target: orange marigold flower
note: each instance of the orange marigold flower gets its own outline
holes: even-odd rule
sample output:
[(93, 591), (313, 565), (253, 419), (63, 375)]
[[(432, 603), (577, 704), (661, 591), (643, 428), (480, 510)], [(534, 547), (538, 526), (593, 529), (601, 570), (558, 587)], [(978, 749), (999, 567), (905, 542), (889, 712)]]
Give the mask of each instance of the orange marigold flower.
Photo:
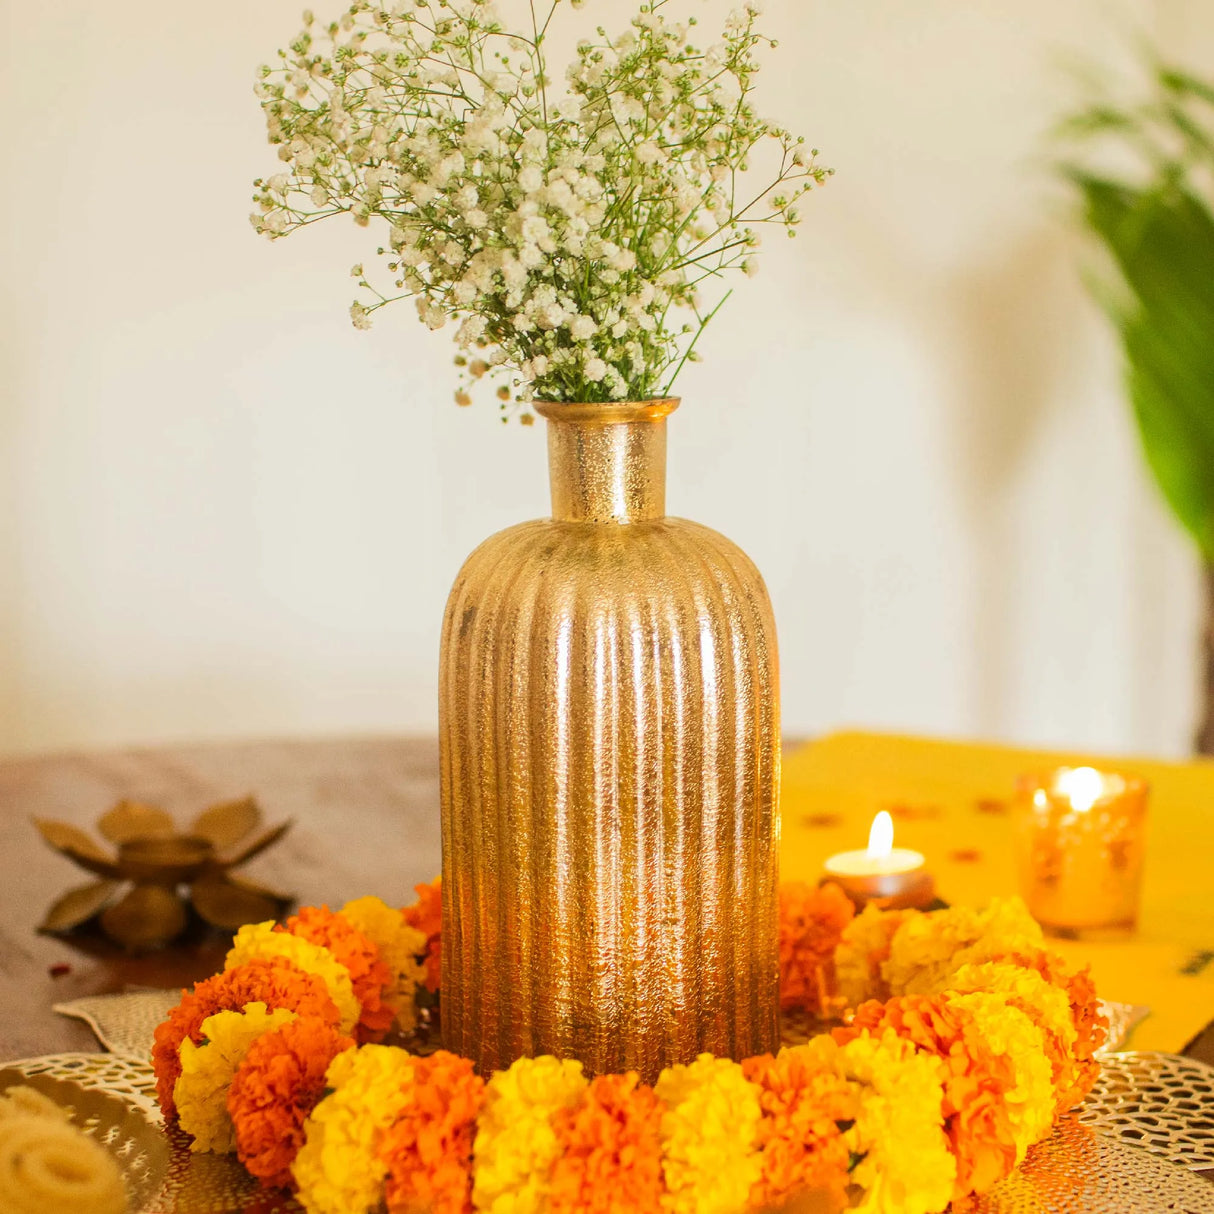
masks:
[(389, 1214), (471, 1214), (472, 1156), (477, 1117), (483, 1100), (484, 1081), (474, 1073), (471, 1061), (440, 1050), (433, 1055), (415, 1060), (413, 1095), (400, 1117), (382, 1136), (377, 1153), (388, 1168), (385, 1197)]
[(1067, 993), (1077, 1036), (1072, 1048), (1069, 1082), (1058, 1091), (1058, 1110), (1063, 1112), (1075, 1107), (1086, 1098), (1100, 1073), (1100, 1065), (1094, 1056), (1108, 1038), (1108, 1019), (1100, 1012), (1100, 1003), (1088, 967), (1072, 972), (1061, 957), (1044, 949), (1025, 952), (1014, 952), (994, 958), (1035, 970), (1048, 982)]
[(641, 1084), (635, 1072), (595, 1077), (575, 1106), (556, 1112), (552, 1125), (562, 1151), (553, 1165), (545, 1209), (551, 1214), (660, 1214), (664, 1189), (660, 1127), (664, 1107), (650, 1086)]
[(838, 885), (831, 883), (818, 887), (792, 881), (782, 886), (779, 892), (779, 951), (781, 1008), (802, 1008), (812, 1015), (821, 1015), (827, 997), (834, 994), (836, 987), (834, 955), (844, 930), (854, 917), (854, 906)]
[(303, 1143), (305, 1121), (326, 1092), (325, 1073), (334, 1056), (355, 1046), (353, 1039), (342, 1035), (332, 1024), (313, 1016), (304, 1016), (256, 1039), (237, 1070), (227, 1096), (227, 1107), (234, 1126), (238, 1156), (248, 1171), (268, 1186), (295, 1187), (289, 1168)]
[(329, 950), (341, 965), (349, 972), (355, 995), (362, 1009), (355, 1033), (358, 1043), (377, 1042), (383, 1039), (394, 1020), (394, 1010), (383, 1001), (385, 989), (392, 983), (392, 975), (381, 957), (377, 946), (361, 931), (326, 906), (304, 908), (277, 928)]
[(285, 1008), (301, 1016), (315, 1016), (332, 1025), (338, 1024), (340, 1014), (323, 980), (319, 976), (304, 972), (281, 957), (255, 959), (197, 983), (192, 992), (183, 991), (181, 1001), (155, 1030), (152, 1059), (157, 1081), (158, 1102), (166, 1119), (174, 1118), (176, 1111), (173, 1096), (174, 1086), (181, 1073), (180, 1051), (182, 1043), (187, 1038), (197, 1044), (202, 1040), (201, 1025), (213, 1013), (223, 1010), (241, 1010), (246, 1003), (260, 1001), (270, 1010)]
[(441, 920), (442, 914), (441, 891), (441, 878), (436, 878), (432, 883), (415, 885), (415, 891), (418, 895), (418, 901), (402, 910), (407, 923), (425, 934), (428, 939), (424, 959), (426, 989), (433, 993), (439, 992), (441, 979)]
[(875, 1036), (888, 1027), (923, 1050), (935, 1054), (945, 1062), (943, 1112), (946, 1134), (957, 1163), (955, 1198), (986, 1191), (1013, 1170), (1016, 1160), (1015, 1137), (1008, 1112), (1006, 1094), (1017, 1086), (1014, 1065), (1009, 1055), (997, 1055), (990, 1050), (971, 1011), (953, 1003), (948, 995), (895, 997), (884, 1003), (874, 1000), (859, 1006), (851, 1024), (832, 1033), (841, 1045), (867, 1031)]
[(858, 1110), (857, 1087), (832, 1070), (825, 1069), (807, 1049), (798, 1047), (782, 1050), (778, 1056), (762, 1055), (742, 1062), (744, 1077), (757, 1086), (763, 1115), (759, 1126), (757, 1144), (761, 1152), (761, 1175), (750, 1195), (751, 1206), (764, 1209), (782, 1204), (789, 1196), (807, 1188), (826, 1192), (830, 1206), (843, 1205), (848, 1182), (849, 1152), (841, 1126), (855, 1120)]

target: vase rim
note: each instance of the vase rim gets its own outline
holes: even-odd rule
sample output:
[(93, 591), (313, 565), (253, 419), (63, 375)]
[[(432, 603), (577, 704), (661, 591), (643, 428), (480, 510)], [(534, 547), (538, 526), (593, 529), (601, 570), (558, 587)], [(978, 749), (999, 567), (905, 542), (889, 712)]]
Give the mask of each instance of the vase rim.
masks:
[(656, 420), (666, 417), (679, 406), (681, 397), (659, 397), (640, 401), (572, 402), (533, 401), (532, 406), (536, 412), (550, 421), (603, 424)]

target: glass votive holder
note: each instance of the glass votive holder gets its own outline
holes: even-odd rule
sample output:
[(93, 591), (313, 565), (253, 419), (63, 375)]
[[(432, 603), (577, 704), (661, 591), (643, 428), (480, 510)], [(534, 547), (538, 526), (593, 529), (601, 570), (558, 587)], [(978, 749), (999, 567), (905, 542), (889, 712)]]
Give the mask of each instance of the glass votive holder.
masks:
[(1144, 861), (1148, 784), (1140, 777), (1101, 771), (1088, 767), (1064, 767), (1045, 774), (1021, 776), (1017, 782), (1013, 811), (1021, 892), (1031, 913), (1049, 934), (1071, 938), (1128, 935), (1136, 926)]

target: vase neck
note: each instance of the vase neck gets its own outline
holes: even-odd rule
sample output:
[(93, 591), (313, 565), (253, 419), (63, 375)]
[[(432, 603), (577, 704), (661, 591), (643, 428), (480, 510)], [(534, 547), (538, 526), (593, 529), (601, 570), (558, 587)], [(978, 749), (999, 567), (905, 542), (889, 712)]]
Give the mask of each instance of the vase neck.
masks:
[(637, 402), (594, 404), (536, 402), (535, 409), (547, 419), (552, 516), (557, 521), (625, 523), (662, 518), (665, 514), (666, 418), (678, 405), (677, 397)]

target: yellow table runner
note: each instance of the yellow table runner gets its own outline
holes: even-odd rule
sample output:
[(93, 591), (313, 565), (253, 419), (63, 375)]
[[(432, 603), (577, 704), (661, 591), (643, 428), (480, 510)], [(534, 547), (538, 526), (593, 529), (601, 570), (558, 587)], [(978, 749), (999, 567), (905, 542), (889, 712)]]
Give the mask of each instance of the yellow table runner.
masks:
[(1134, 1048), (1178, 1051), (1214, 1018), (1214, 761), (1177, 764), (852, 732), (832, 735), (803, 747), (784, 760), (781, 880), (817, 881), (828, 854), (866, 846), (871, 817), (884, 808), (894, 816), (895, 844), (924, 852), (941, 896), (948, 902), (980, 905), (993, 895), (1017, 892), (1008, 806), (1015, 777), (1022, 772), (1085, 764), (1145, 777), (1151, 784), (1147, 854), (1140, 928), (1132, 940), (1118, 943), (1051, 941), (1051, 946), (1073, 964), (1090, 963), (1099, 992), (1108, 999), (1150, 1006), (1152, 1013), (1133, 1035)]

